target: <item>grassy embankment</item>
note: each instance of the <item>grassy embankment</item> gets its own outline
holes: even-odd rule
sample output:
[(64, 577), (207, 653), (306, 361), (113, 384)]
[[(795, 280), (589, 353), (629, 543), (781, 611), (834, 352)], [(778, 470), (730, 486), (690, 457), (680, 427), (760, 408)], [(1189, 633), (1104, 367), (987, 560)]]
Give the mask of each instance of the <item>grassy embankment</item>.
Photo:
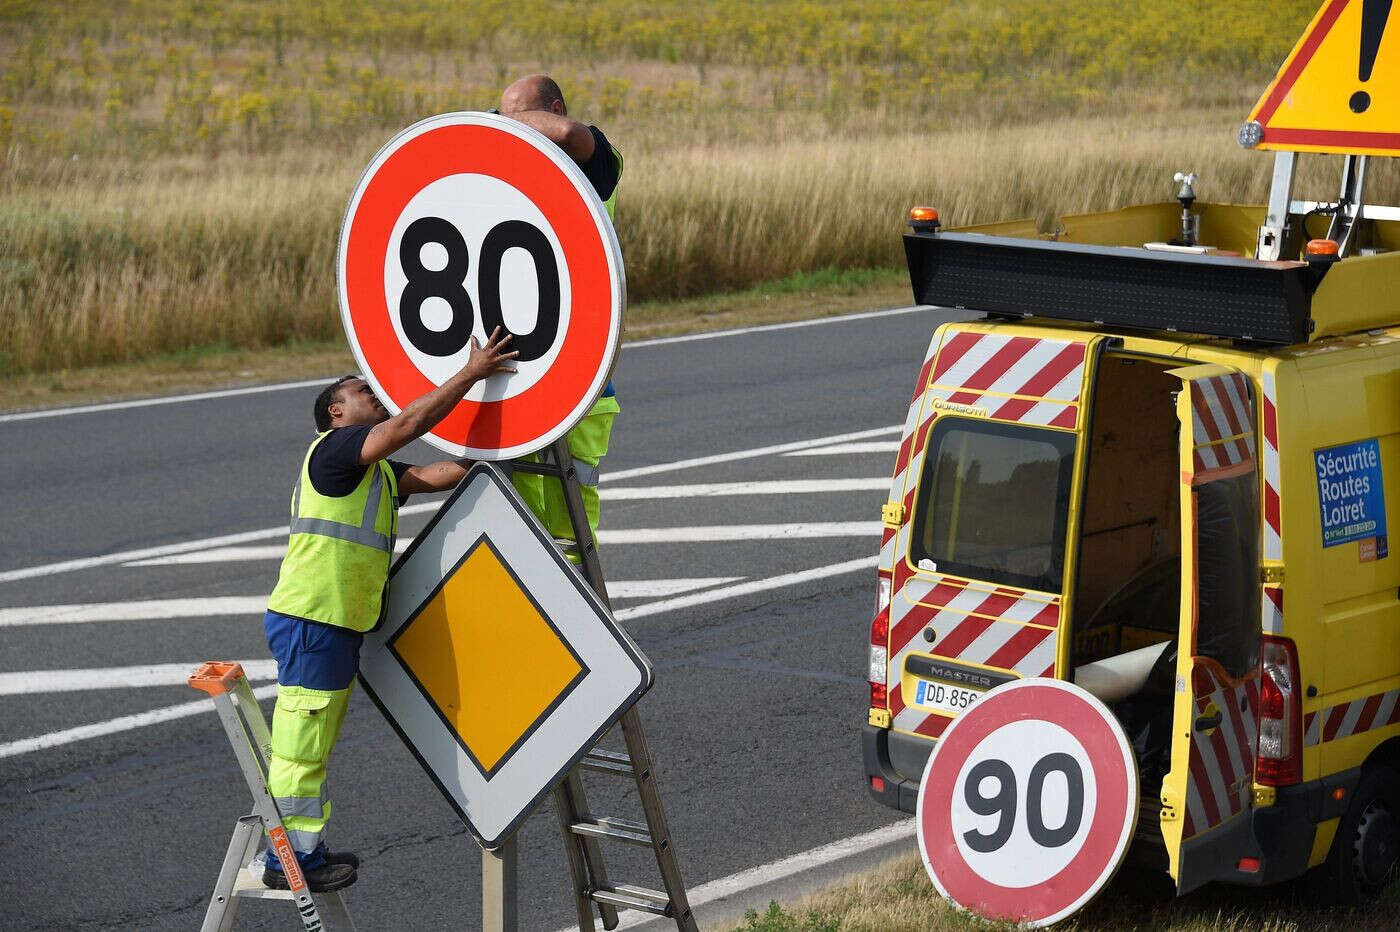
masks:
[[(1123, 869), (1105, 891), (1077, 916), (1054, 927), (1069, 932), (1333, 932), (1400, 928), (1396, 918), (1400, 892), (1394, 885), (1380, 902), (1361, 910), (1330, 910), (1314, 905), (1314, 896), (1303, 881), (1266, 888), (1210, 886), (1182, 898), (1175, 898), (1167, 875)], [(751, 912), (734, 932), (1010, 932), (1020, 926), (979, 921), (960, 913), (938, 896), (916, 853), (893, 859), (861, 878), (839, 883), (794, 905), (772, 904), (764, 913)]]
[[(0, 377), (36, 397), (56, 385), (111, 381), (124, 369), (74, 373), (75, 368), (126, 363), (174, 373), (292, 367), (296, 354), (249, 361), (246, 351), (293, 345), (299, 354), (333, 353), (338, 334), (332, 267), (340, 212), (363, 164), (392, 131), (428, 113), (492, 104), (502, 84), (519, 73), (546, 67), (563, 81), (575, 114), (604, 126), (629, 158), (618, 221), (628, 265), (631, 335), (690, 328), (717, 314), (723, 323), (830, 311), (853, 285), (810, 289), (751, 313), (752, 295), (676, 306), (675, 299), (732, 292), (806, 271), (897, 268), (902, 214), (912, 202), (934, 202), (952, 223), (1070, 212), (1170, 197), (1173, 169), (1197, 169), (1203, 196), (1259, 200), (1267, 184), (1268, 158), (1236, 148), (1232, 131), (1313, 10), (1314, 0), (1205, 2), (1194, 13), (1092, 0), (1013, 0), (970, 6), (937, 1), (915, 10), (899, 0), (682, 3), (573, 2), (381, 3), (292, 4), (249, 0), (210, 5), (183, 0), (52, 5), (8, 0), (0, 9)], [(902, 300), (895, 276), (872, 273), (892, 302)]]

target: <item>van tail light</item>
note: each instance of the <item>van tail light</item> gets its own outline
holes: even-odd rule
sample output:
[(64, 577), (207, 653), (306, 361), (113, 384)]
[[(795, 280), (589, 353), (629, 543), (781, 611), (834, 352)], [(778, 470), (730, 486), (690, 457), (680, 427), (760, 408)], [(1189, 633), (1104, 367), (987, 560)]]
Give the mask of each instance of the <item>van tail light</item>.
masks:
[(1258, 751), (1256, 765), (1256, 780), (1265, 786), (1284, 786), (1302, 782), (1302, 708), (1299, 670), (1296, 647), (1290, 639), (1271, 635), (1264, 635), (1262, 644)]
[(888, 709), (888, 691), (887, 687), (888, 665), (889, 612), (891, 581), (887, 576), (879, 575), (877, 585), (875, 612), (870, 631), (868, 678), (870, 689), (870, 704), (871, 708)]

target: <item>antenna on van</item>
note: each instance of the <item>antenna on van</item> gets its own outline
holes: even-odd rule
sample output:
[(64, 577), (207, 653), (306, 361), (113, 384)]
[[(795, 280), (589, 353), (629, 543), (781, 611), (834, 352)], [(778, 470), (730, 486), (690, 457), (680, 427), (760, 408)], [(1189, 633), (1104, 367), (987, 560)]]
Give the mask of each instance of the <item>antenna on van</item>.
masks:
[(1188, 246), (1197, 246), (1199, 237), (1199, 215), (1193, 214), (1192, 209), (1196, 197), (1194, 186), (1199, 176), (1193, 172), (1178, 172), (1174, 174), (1173, 180), (1181, 185), (1176, 197), (1182, 208), (1180, 237), (1171, 241), (1171, 245)]

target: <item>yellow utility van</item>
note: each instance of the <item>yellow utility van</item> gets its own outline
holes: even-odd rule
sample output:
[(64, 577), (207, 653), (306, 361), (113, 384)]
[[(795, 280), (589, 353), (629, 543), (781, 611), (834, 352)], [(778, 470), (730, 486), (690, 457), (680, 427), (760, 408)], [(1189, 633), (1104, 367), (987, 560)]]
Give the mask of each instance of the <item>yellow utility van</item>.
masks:
[(1279, 153), (1270, 207), (1198, 203), (1187, 175), (1178, 202), (1066, 218), (1052, 237), (1024, 222), (942, 231), (932, 210), (915, 209), (904, 243), (917, 302), (985, 313), (983, 319), (942, 325), (934, 333), (914, 390), (886, 505), (869, 652), (870, 704), (862, 751), (870, 794), (885, 805), (911, 812), (929, 752), (951, 721), (989, 689), (1019, 677), (1052, 677), (1076, 683), (1108, 702), (1138, 753), (1142, 802), (1134, 851), (1162, 863), (1183, 893), (1213, 880), (1255, 885), (1284, 880), (1326, 863), (1343, 900), (1372, 896), (1391, 879), (1400, 851), (1400, 556), (1388, 552), (1388, 509), (1400, 502), (1400, 211), (1359, 202), (1366, 159), (1348, 155), (1338, 204), (1292, 201), (1295, 154)]

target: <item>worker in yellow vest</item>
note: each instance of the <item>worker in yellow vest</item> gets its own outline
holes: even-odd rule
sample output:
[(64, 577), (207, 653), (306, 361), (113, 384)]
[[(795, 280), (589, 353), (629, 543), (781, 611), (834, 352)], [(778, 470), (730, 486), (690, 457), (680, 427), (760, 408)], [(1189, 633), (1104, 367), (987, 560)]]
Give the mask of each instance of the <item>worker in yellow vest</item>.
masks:
[[(500, 113), (534, 128), (550, 139), (579, 165), (603, 202), (610, 218), (614, 218), (617, 188), (624, 160), (599, 129), (570, 118), (561, 89), (548, 75), (532, 74), (515, 81), (501, 94)], [(596, 533), (599, 517), (598, 480), (600, 459), (607, 454), (614, 417), (620, 409), (611, 379), (589, 412), (566, 436), (581, 490), (581, 494), (592, 532)], [(514, 485), (527, 505), (554, 538), (571, 541), (574, 534), (559, 481), (519, 472), (513, 476)], [(578, 562), (578, 553), (566, 550), (570, 559)], [(548, 460), (550, 452), (546, 451), (536, 456)]]
[[(457, 374), (391, 417), (362, 377), (345, 376), (323, 389), (314, 403), (316, 437), (304, 457), (292, 495), (289, 545), (264, 620), (267, 639), (278, 666), (278, 688), (273, 720), (268, 783), (309, 887), (317, 892), (339, 889), (356, 881), (358, 859), (351, 853), (328, 853), (322, 836), (332, 808), (325, 789), (327, 761), (342, 724), (364, 634), (380, 620), (397, 529), (399, 505), (407, 494), (452, 489), (471, 465), (463, 459), (416, 466), (389, 460), (389, 456), (425, 434), (453, 409), (473, 384), (499, 372), (512, 372), (509, 336), (497, 328), (483, 348), (473, 337), (468, 362)], [(277, 855), (269, 849), (263, 880), (267, 887), (284, 890), (289, 886)]]

